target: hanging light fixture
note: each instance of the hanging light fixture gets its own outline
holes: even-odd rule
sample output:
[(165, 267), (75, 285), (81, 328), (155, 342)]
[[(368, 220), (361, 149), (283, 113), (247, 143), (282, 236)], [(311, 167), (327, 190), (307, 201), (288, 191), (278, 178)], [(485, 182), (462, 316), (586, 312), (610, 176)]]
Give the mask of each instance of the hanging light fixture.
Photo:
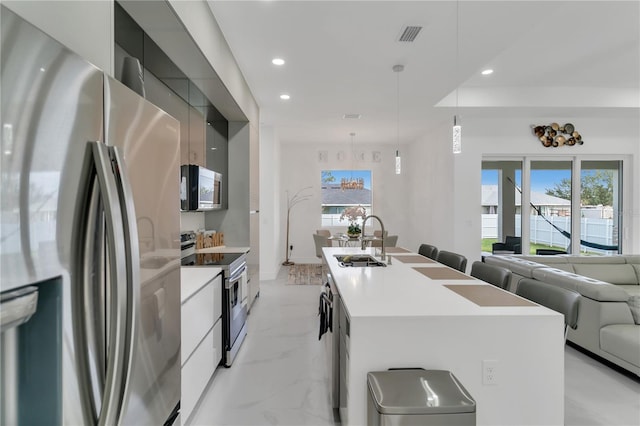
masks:
[(343, 177), (340, 184), (341, 190), (351, 190), (360, 189), (360, 190), (364, 188), (364, 179), (362, 178), (353, 179), (353, 159), (355, 155), (354, 148), (353, 139), (356, 133), (350, 133), (351, 139), (351, 177), (348, 179)]
[(458, 95), (459, 89), (459, 37), (459, 1), (457, 0), (456, 3), (456, 63), (455, 67), (456, 101), (452, 132), (452, 145), (453, 153), (457, 154), (462, 152), (461, 142), (462, 129), (459, 123), (458, 111), (459, 103)]
[(401, 159), (399, 151), (400, 131), (399, 132), (400, 124), (400, 72), (404, 71), (404, 66), (399, 64), (393, 66), (393, 70), (397, 76), (397, 115), (396, 138), (397, 146), (395, 160), (395, 174), (401, 174)]

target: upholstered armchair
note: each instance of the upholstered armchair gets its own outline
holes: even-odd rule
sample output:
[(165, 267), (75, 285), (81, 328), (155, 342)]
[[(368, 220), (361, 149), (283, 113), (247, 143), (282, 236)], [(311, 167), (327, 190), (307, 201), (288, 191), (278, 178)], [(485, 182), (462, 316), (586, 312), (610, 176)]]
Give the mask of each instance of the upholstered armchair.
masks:
[(503, 253), (522, 254), (521, 243), (521, 237), (511, 236), (506, 236), (505, 241), (503, 242), (497, 242), (492, 244), (492, 253), (495, 254)]

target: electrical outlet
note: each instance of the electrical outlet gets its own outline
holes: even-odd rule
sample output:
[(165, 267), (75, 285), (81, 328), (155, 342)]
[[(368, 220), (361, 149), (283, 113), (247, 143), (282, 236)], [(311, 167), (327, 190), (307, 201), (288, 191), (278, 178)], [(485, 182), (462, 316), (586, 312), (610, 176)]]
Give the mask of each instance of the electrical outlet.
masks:
[(483, 385), (497, 385), (499, 380), (498, 371), (498, 360), (482, 360), (482, 375)]
[(294, 250), (293, 249), (293, 245), (290, 245), (290, 251)]

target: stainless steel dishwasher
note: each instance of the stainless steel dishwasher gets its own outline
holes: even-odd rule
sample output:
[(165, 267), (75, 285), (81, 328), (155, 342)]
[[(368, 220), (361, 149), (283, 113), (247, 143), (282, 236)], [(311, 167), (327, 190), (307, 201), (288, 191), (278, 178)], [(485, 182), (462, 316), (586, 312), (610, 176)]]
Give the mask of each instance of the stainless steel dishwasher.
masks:
[(329, 311), (331, 316), (328, 320), (331, 326), (324, 335), (324, 341), (328, 371), (330, 396), (334, 413), (334, 418), (338, 419), (339, 415), (340, 397), (340, 323), (341, 303), (340, 296), (330, 274), (327, 274), (327, 281), (323, 287), (323, 294), (322, 296), (330, 307)]

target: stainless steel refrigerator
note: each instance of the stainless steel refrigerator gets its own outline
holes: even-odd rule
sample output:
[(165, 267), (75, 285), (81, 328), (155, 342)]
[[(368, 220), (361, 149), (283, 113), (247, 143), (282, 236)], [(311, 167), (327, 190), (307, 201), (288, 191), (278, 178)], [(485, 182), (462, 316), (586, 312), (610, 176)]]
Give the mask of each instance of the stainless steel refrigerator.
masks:
[(179, 122), (5, 8), (1, 6), (1, 70), (0, 235), (1, 355), (0, 370), (1, 424), (43, 424), (158, 425), (172, 422), (180, 404)]

